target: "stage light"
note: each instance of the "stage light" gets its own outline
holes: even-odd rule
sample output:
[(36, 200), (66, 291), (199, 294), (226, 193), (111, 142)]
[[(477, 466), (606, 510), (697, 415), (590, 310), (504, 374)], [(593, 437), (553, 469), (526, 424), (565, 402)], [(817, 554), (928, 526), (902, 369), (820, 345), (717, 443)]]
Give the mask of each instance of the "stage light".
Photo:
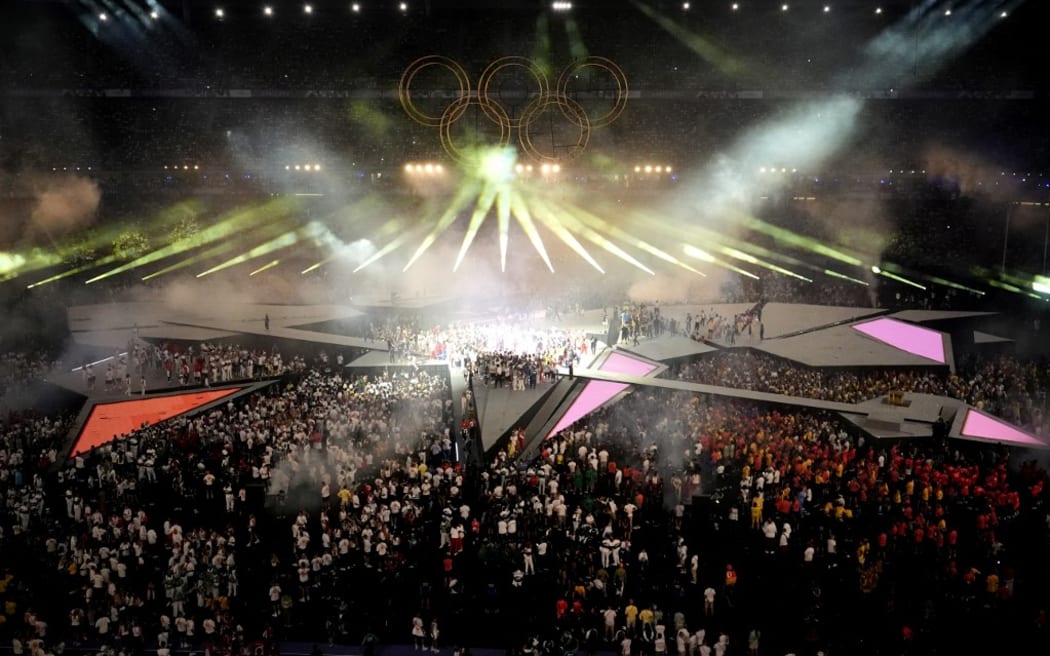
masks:
[(308, 4), (303, 5), (303, 10), (305, 14), (311, 14), (313, 13), (313, 9), (312, 5)]
[(731, 6), (731, 10), (733, 11), (737, 11), (739, 8), (739, 4), (737, 3), (733, 3)]
[(781, 6), (781, 10), (784, 12), (788, 11), (789, 10), (789, 6), (788, 4), (784, 4)]
[(408, 7), (407, 3), (403, 2), (402, 1), (399, 5), (399, 9), (402, 13), (407, 12), (408, 8)]
[(269, 17), (273, 15), (273, 8), (270, 6), (264, 6), (263, 11), (264, 15)]
[(685, 2), (682, 6), (683, 10), (688, 11), (690, 8), (690, 4), (689, 2)]
[(108, 16), (107, 14), (103, 12), (98, 15), (99, 20), (103, 22), (107, 21), (108, 20)]
[(831, 11), (831, 7), (829, 5), (825, 5), (823, 8), (823, 12), (825, 13), (829, 13)]
[(556, 1), (552, 3), (551, 7), (553, 11), (568, 11), (572, 9), (572, 3), (564, 1)]
[(221, 8), (216, 8), (214, 14), (215, 12), (215, 17), (220, 19), (224, 18), (224, 10)]
[(360, 4), (356, 3), (351, 4), (351, 11), (354, 13), (359, 13), (361, 8)]
[(882, 14), (883, 11), (881, 7), (877, 7), (875, 10), (875, 14), (879, 15)]

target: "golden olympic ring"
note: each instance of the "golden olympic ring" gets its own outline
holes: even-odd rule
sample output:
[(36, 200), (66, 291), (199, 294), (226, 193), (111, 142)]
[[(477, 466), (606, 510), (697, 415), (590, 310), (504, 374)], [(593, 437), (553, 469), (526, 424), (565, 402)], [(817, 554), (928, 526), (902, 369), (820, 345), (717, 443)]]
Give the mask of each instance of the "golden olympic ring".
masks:
[(406, 113), (414, 120), (428, 127), (440, 127), (442, 117), (429, 115), (423, 112), (416, 107), (411, 97), (410, 88), (413, 78), (422, 70), (430, 66), (441, 66), (451, 71), (456, 78), (459, 85), (458, 99), (471, 96), (471, 84), (470, 77), (458, 63), (446, 57), (435, 55), (429, 55), (416, 60), (405, 69), (399, 82), (398, 91), (401, 104)]
[[(455, 60), (438, 55), (431, 55), (415, 60), (404, 71), (398, 84), (398, 96), (403, 109), (410, 118), (426, 127), (438, 127), (442, 147), (451, 158), (458, 160), (463, 157), (451, 138), (451, 127), (472, 105), (477, 106), (486, 117), (500, 127), (500, 146), (508, 145), (513, 130), (518, 130), (518, 140), (523, 151), (533, 158), (545, 161), (560, 161), (561, 157), (542, 154), (532, 142), (529, 128), (532, 121), (546, 110), (556, 106), (564, 118), (578, 127), (580, 132), (576, 143), (569, 148), (567, 159), (573, 159), (581, 155), (589, 142), (592, 128), (607, 126), (616, 120), (625, 109), (629, 93), (627, 78), (622, 69), (608, 58), (591, 56), (573, 62), (560, 73), (555, 91), (551, 90), (547, 74), (541, 65), (525, 57), (515, 56), (502, 57), (490, 63), (481, 74), (476, 87), (472, 89), (470, 76)], [(458, 87), (455, 97), (440, 115), (428, 114), (418, 108), (412, 97), (411, 84), (417, 73), (430, 66), (439, 66), (451, 72), (456, 79)], [(613, 108), (596, 119), (591, 119), (585, 110), (571, 95), (569, 88), (577, 73), (587, 67), (602, 69), (611, 76), (616, 86)], [(520, 116), (512, 117), (503, 104), (490, 96), (491, 82), (500, 72), (509, 67), (523, 68), (532, 76), (536, 86)]]
[(496, 118), (495, 122), (500, 126), (500, 135), (499, 146), (505, 146), (509, 144), (511, 132), (509, 128), (510, 119), (502, 105), (494, 104), (486, 109), (484, 103), (480, 98), (472, 97), (459, 97), (446, 108), (441, 117), (439, 129), (439, 137), (443, 148), (455, 161), (460, 161), (464, 158), (453, 141), (451, 133), (452, 124), (462, 116), (470, 105), (480, 105), (487, 116), (491, 113), (495, 114)]

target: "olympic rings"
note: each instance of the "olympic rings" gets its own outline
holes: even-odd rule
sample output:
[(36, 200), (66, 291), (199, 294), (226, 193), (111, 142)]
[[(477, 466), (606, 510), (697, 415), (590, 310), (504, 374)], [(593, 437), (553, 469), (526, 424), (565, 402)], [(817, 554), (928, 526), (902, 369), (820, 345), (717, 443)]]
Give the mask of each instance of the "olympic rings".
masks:
[[(589, 142), (592, 128), (606, 127), (619, 118), (626, 106), (629, 95), (628, 81), (622, 69), (608, 58), (591, 56), (573, 62), (562, 71), (553, 92), (544, 68), (533, 60), (518, 56), (502, 57), (490, 63), (484, 70), (473, 88), (470, 77), (459, 63), (445, 56), (431, 55), (415, 60), (404, 71), (398, 84), (398, 97), (403, 109), (411, 119), (427, 127), (437, 127), (442, 148), (453, 160), (461, 161), (464, 155), (452, 140), (452, 125), (465, 114), (470, 105), (478, 107), (488, 120), (499, 126), (499, 146), (508, 146), (513, 131), (517, 130), (519, 143), (523, 152), (538, 160), (552, 162), (574, 159), (583, 153)], [(430, 66), (445, 68), (455, 77), (458, 88), (452, 99), (440, 115), (429, 114), (420, 109), (413, 100), (411, 85), (417, 73)], [(609, 74), (616, 87), (612, 109), (592, 120), (568, 88), (579, 71), (586, 68), (598, 68)], [(544, 154), (533, 144), (530, 127), (534, 120), (544, 112), (555, 107), (566, 120), (580, 129), (575, 144), (569, 145), (565, 156)], [(501, 71), (511, 67), (524, 68), (535, 82), (535, 89), (527, 94), (528, 101), (519, 116), (512, 116), (503, 103), (492, 97), (490, 90), (493, 80)]]

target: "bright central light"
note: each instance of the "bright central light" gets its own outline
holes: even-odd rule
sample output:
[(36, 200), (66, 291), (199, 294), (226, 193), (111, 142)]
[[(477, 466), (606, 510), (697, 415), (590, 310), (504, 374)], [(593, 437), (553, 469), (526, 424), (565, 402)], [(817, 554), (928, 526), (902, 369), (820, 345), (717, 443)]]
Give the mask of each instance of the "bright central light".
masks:
[(788, 4), (784, 4), (781, 6), (781, 10), (786, 12), (789, 8), (789, 6)]
[(313, 10), (313, 6), (309, 4), (305, 4), (303, 8), (304, 13), (308, 14), (312, 14)]
[(737, 3), (733, 3), (731, 6), (732, 11), (737, 11), (739, 8), (739, 4)]
[(108, 20), (108, 15), (105, 13), (100, 13), (98, 17), (99, 17), (99, 20), (104, 22)]
[(351, 11), (354, 13), (359, 13), (360, 11), (360, 4), (354, 2), (351, 6)]
[(273, 8), (270, 6), (265, 6), (263, 10), (264, 15), (268, 16), (272, 16), (273, 14)]
[(156, 21), (159, 17), (159, 13), (155, 11), (151, 11), (150, 14), (150, 18)]
[(216, 8), (215, 11), (215, 16), (218, 18), (223, 18), (224, 16), (224, 10), (221, 8)]
[(402, 1), (399, 5), (399, 10), (402, 12), (406, 12), (408, 9), (407, 3), (403, 2)]
[(494, 183), (502, 183), (512, 178), (514, 174), (517, 154), (513, 148), (489, 148), (480, 156), (478, 176), (487, 181)]

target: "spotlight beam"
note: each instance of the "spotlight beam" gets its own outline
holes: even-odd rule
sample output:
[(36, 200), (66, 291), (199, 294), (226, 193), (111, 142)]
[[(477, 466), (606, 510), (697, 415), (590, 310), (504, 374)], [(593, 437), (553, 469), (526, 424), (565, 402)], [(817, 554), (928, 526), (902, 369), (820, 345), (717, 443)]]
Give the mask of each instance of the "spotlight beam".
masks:
[(579, 220), (593, 228), (604, 230), (617, 239), (633, 244), (638, 248), (664, 261), (675, 265), (706, 278), (706, 274), (683, 262), (666, 252), (639, 238), (635, 237), (624, 230), (587, 211), (574, 206), (571, 211)]
[(423, 255), (442, 233), (456, 220), (458, 213), (478, 192), (478, 183), (472, 183), (462, 187), (457, 193), (452, 202), (440, 218), (435, 226), (419, 246), (402, 271), (407, 271), (419, 257)]
[(529, 212), (523, 200), (519, 194), (513, 193), (511, 204), (512, 213), (536, 250), (552, 273), (554, 272), (554, 268), (546, 251), (541, 237)]
[(497, 194), (497, 211), (501, 272), (506, 272), (506, 260), (509, 242), (510, 199), (510, 193), (504, 189)]
[(481, 194), (479, 195), (465, 235), (452, 270), (456, 272), (461, 264), (494, 202), (499, 188), (492, 184), (486, 183)]
[(294, 206), (291, 201), (281, 199), (270, 202), (261, 207), (235, 211), (213, 225), (203, 229), (195, 236), (181, 239), (163, 248), (154, 251), (88, 280), (87, 285), (98, 281), (199, 247), (207, 243), (221, 239), (227, 239), (236, 232), (250, 228), (257, 228), (261, 222), (268, 223), (287, 213)]
[(536, 218), (582, 258), (604, 275), (605, 271), (561, 221), (543, 205), (534, 199), (533, 204)]
[(296, 230), (287, 232), (282, 235), (257, 246), (249, 251), (200, 273), (195, 277), (200, 278), (236, 265), (294, 245), (303, 239), (321, 236), (324, 227), (316, 222), (312, 222)]
[(759, 276), (718, 258), (703, 250), (689, 244), (683, 244), (683, 249), (686, 254), (697, 259), (714, 264), (756, 280), (760, 280)]

